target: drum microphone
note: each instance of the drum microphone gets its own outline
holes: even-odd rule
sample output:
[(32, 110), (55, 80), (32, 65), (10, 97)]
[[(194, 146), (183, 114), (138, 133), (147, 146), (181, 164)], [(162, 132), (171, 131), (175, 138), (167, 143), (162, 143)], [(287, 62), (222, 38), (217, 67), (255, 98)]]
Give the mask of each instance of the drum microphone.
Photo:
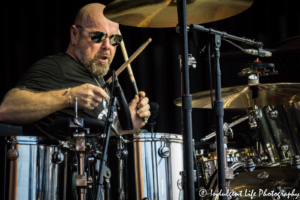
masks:
[(118, 106), (117, 111), (119, 119), (120, 124), (122, 129), (125, 130), (133, 130), (133, 123), (131, 118), (131, 114), (126, 100), (125, 96), (117, 77), (115, 79), (115, 83), (114, 94), (117, 98), (118, 101), (117, 102)]
[(244, 49), (244, 52), (251, 55), (254, 55), (262, 57), (270, 57), (272, 56), (272, 52), (261, 49), (258, 50), (254, 49)]
[(159, 109), (159, 105), (155, 102), (150, 102), (149, 105), (150, 105), (150, 109), (151, 115), (148, 120), (148, 123), (153, 124), (157, 123), (154, 121), (156, 119)]

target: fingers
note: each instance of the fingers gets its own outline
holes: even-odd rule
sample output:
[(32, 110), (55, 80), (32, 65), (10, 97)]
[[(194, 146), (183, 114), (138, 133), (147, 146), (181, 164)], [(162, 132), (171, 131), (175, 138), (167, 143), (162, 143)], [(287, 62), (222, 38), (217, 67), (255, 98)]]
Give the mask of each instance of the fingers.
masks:
[[(93, 89), (94, 94), (98, 96), (99, 98), (99, 96), (105, 98), (107, 101), (109, 98), (109, 97), (107, 93), (102, 88), (95, 86)], [(101, 98), (101, 100), (100, 103), (102, 100)]]
[(149, 111), (150, 107), (148, 103), (147, 105), (139, 109), (137, 112), (138, 115), (143, 118), (144, 117), (149, 118), (151, 114), (150, 109)]
[(146, 117), (146, 118), (150, 117), (151, 114), (149, 110), (150, 110), (149, 100), (146, 96), (145, 98), (145, 94), (144, 92), (140, 92), (140, 95), (141, 99), (139, 103), (137, 105), (137, 114), (141, 117)]
[(100, 102), (102, 102), (103, 98), (108, 99), (109, 97), (107, 93), (101, 88), (97, 86), (95, 86), (91, 84), (85, 84), (71, 89), (70, 92), (70, 96), (75, 97), (73, 98), (77, 97), (78, 101), (78, 107), (81, 108), (85, 108), (87, 109), (92, 110), (99, 105)]
[(139, 95), (141, 99), (145, 97), (146, 95), (144, 91), (141, 91), (140, 90)]

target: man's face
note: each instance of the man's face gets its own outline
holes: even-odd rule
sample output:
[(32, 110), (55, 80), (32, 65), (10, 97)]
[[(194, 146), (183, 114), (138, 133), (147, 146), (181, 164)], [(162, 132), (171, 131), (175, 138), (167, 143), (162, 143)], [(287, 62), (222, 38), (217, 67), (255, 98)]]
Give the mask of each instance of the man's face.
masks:
[[(115, 54), (116, 46), (111, 45), (108, 37), (112, 34), (118, 34), (118, 27), (115, 23), (111, 23), (107, 22), (105, 23), (102, 22), (98, 23), (91, 23), (85, 26), (85, 24), (81, 25), (84, 28), (77, 27), (77, 33), (78, 39), (77, 43), (75, 47), (75, 52), (76, 56), (80, 62), (92, 75), (97, 77), (106, 75), (109, 69), (111, 63)], [(97, 31), (107, 32), (108, 36), (106, 39), (98, 43), (94, 43), (91, 39), (91, 33)]]

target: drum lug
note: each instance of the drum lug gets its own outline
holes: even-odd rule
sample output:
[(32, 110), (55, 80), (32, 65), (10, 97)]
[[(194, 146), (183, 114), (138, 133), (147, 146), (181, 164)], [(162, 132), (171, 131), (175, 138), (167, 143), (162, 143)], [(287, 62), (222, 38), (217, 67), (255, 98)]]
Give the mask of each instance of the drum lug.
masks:
[(169, 157), (170, 153), (170, 149), (167, 147), (160, 147), (158, 150), (159, 157), (160, 156), (164, 158)]
[(223, 126), (223, 128), (225, 136), (227, 136), (231, 139), (233, 139), (234, 134), (232, 129), (229, 124), (225, 122)]
[(249, 120), (248, 124), (249, 124), (251, 130), (255, 130), (259, 127), (258, 126), (257, 122), (254, 117), (250, 117)]
[(11, 143), (11, 150), (10, 148), (7, 152), (7, 156), (10, 160), (14, 161), (14, 160), (18, 159), (19, 155), (19, 153), (17, 149), (15, 149), (15, 146), (16, 142), (14, 138), (12, 136), (12, 139), (7, 141), (7, 143)]
[(268, 116), (272, 119), (275, 120), (278, 116), (278, 109), (277, 111), (274, 107), (270, 107), (269, 105), (268, 109), (269, 109), (267, 112)]
[(54, 152), (52, 155), (52, 162), (56, 164), (59, 164), (64, 161), (64, 155), (60, 152)]
[(253, 163), (253, 159), (249, 158), (248, 160), (247, 158), (246, 167), (252, 172), (253, 172), (256, 166), (254, 162)]
[(267, 179), (269, 177), (269, 173), (265, 172), (261, 172), (263, 173), (260, 173), (256, 176), (260, 179)]
[(296, 156), (292, 156), (291, 159), (291, 165), (298, 169), (300, 169), (300, 155), (294, 155)]
[(13, 161), (17, 159), (19, 156), (19, 152), (15, 149), (9, 149), (7, 153), (7, 157), (11, 160)]

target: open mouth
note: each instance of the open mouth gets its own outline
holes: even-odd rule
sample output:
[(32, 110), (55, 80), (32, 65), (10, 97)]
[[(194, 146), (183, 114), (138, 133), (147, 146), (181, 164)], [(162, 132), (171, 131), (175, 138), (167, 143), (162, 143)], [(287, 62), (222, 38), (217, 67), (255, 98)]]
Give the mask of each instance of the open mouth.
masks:
[(103, 55), (99, 57), (99, 60), (102, 62), (108, 62), (108, 58), (110, 58), (106, 55)]

